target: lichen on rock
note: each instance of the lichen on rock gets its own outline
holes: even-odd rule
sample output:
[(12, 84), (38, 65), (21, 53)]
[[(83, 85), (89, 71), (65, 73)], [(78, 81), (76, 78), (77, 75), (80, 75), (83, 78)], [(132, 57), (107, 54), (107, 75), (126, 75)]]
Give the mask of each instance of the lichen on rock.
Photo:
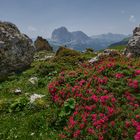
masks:
[(128, 45), (125, 51), (125, 55), (128, 57), (137, 57), (138, 56), (139, 58), (140, 54), (140, 26), (138, 27), (136, 27), (133, 32), (133, 36), (131, 37), (128, 43)]
[(33, 61), (33, 57), (35, 49), (32, 43), (32, 40), (26, 35), (21, 33), (17, 27), (12, 23), (8, 22), (4, 22), (0, 21), (0, 80), (4, 79), (8, 75), (12, 72), (17, 72), (21, 71), (29, 66), (30, 66), (31, 62)]

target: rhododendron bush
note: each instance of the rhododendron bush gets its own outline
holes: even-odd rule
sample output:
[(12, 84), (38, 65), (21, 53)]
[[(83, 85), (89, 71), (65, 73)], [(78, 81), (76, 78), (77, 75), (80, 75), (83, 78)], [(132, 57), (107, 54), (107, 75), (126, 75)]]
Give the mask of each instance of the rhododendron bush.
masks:
[(133, 59), (129, 59), (120, 57), (122, 58), (106, 58), (94, 64), (85, 63), (80, 65), (79, 68), (74, 71), (64, 71), (60, 73), (58, 77), (51, 82), (48, 87), (51, 95), (52, 100), (60, 110), (58, 115), (58, 119), (65, 120), (63, 126), (63, 133), (59, 134), (61, 139), (101, 140), (120, 140), (124, 139), (129, 140), (135, 139), (136, 140), (140, 140), (140, 62)]

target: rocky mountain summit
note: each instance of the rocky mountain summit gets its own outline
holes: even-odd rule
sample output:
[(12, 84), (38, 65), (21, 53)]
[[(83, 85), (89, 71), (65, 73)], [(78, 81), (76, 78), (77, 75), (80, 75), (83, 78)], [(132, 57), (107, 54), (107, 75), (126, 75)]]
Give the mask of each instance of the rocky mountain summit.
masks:
[(140, 26), (138, 27), (137, 27), (134, 29), (132, 39), (131, 37), (128, 43), (128, 45), (126, 49), (125, 53), (128, 57), (133, 56), (140, 56)]
[(64, 43), (64, 42), (68, 42), (72, 40), (72, 34), (66, 29), (68, 28), (63, 27), (59, 27), (61, 28), (56, 29), (52, 32), (52, 36), (51, 39), (57, 42)]
[(52, 36), (51, 39), (60, 43), (77, 42), (75, 41), (78, 41), (83, 42), (92, 39), (86, 35), (86, 34), (81, 31), (79, 31), (69, 32), (67, 28), (65, 27), (61, 27), (57, 29), (56, 29), (52, 32)]
[(45, 39), (39, 36), (38, 36), (34, 43), (35, 46), (37, 51), (45, 50), (48, 51), (52, 51), (53, 49), (50, 45), (48, 41)]
[(33, 60), (34, 51), (35, 51), (33, 44), (32, 46), (32, 41), (27, 35), (20, 33), (19, 29), (13, 24), (8, 22), (4, 22), (0, 21), (0, 80), (4, 78), (11, 72), (15, 71), (17, 72), (22, 70), (29, 66)]

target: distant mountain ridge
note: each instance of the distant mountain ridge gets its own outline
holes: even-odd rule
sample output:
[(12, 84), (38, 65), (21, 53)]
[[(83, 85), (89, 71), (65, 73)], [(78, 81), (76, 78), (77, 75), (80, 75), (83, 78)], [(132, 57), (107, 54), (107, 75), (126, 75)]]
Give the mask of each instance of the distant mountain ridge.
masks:
[(122, 40), (118, 42), (112, 44), (107, 48), (113, 48), (119, 46), (127, 46), (128, 42), (130, 38), (131, 37), (126, 37), (128, 38), (125, 38)]
[(57, 43), (60, 47), (60, 45), (66, 45), (71, 48), (82, 51), (86, 49), (87, 48), (92, 48), (96, 50), (98, 50), (106, 48), (113, 43), (119, 42), (120, 41), (127, 37), (127, 35), (119, 34), (114, 34), (110, 33), (106, 34), (96, 35), (90, 37), (83, 32), (81, 31), (77, 31), (71, 32), (65, 27), (61, 27), (56, 29), (52, 32), (52, 34), (51, 39), (48, 40), (51, 45), (57, 47)]
[(127, 37), (125, 36), (127, 35), (120, 34), (106, 33), (108, 34), (94, 35), (90, 38), (96, 39), (97, 37), (97, 39), (108, 40), (108, 42), (118, 42)]

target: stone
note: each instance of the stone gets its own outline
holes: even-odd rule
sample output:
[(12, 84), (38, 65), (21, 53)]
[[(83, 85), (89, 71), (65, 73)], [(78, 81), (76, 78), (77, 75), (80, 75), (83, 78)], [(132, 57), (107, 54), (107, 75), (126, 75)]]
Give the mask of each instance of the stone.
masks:
[(131, 37), (129, 41), (126, 49), (124, 53), (127, 57), (139, 57), (140, 55), (140, 27), (136, 27), (133, 32), (133, 36)]
[(99, 61), (98, 56), (97, 56), (93, 58), (88, 61), (90, 63), (94, 63), (98, 61), (98, 59)]
[(39, 36), (38, 36), (34, 43), (35, 46), (37, 51), (41, 51), (44, 50), (49, 51), (53, 51), (53, 48), (52, 48), (47, 40)]
[(30, 83), (34, 85), (37, 85), (38, 83), (38, 78), (36, 77), (31, 77), (29, 80)]
[(17, 95), (22, 93), (21, 89), (16, 89), (15, 91), (15, 95), (16, 93)]
[(15, 72), (19, 72), (29, 67), (33, 60), (33, 56), (35, 51), (35, 49), (32, 43), (32, 40), (26, 35), (21, 33), (17, 27), (13, 24), (9, 22), (4, 22), (0, 21), (0, 81), (6, 78), (10, 73)]
[(35, 101), (35, 100), (40, 99), (44, 97), (45, 97), (45, 95), (35, 94), (34, 94), (30, 96), (30, 103), (36, 102)]
[(133, 54), (132, 53), (128, 53), (126, 57), (128, 58), (132, 58), (133, 56)]
[(111, 49), (105, 49), (104, 52), (105, 55), (114, 56), (120, 55), (120, 54), (117, 50)]
[(121, 54), (116, 50), (112, 49), (111, 49), (106, 49), (102, 52), (104, 53), (98, 53), (96, 57), (94, 57), (88, 61), (88, 62), (93, 64), (97, 62), (102, 59), (106, 58), (107, 57), (114, 57), (123, 55)]

